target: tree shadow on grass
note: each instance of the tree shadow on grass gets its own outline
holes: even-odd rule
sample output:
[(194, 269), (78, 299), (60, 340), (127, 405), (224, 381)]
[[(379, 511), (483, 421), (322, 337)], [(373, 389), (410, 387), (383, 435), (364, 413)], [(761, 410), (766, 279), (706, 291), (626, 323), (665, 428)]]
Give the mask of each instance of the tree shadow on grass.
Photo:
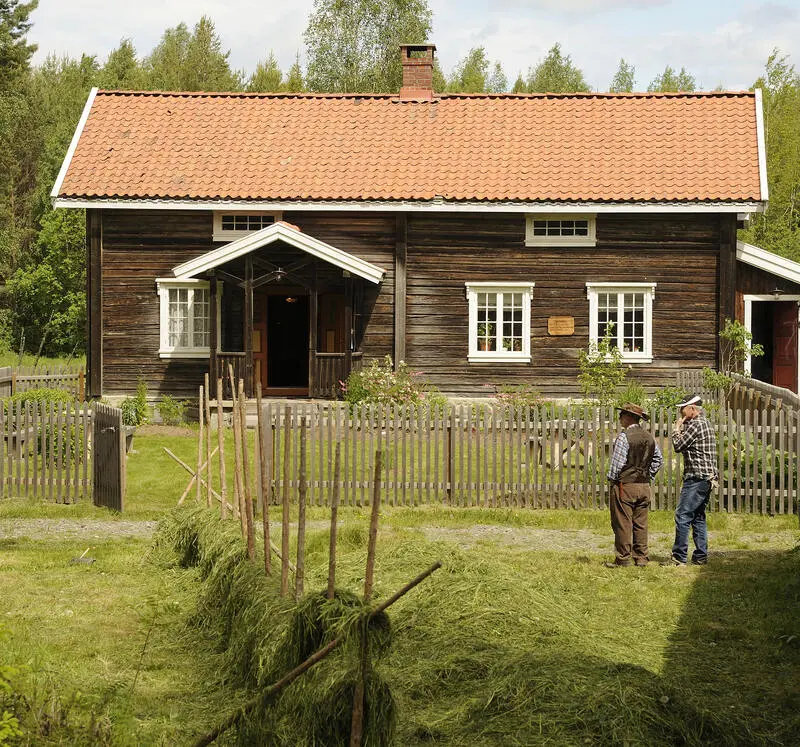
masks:
[(773, 551), (724, 553), (714, 556), (710, 564), (701, 569), (690, 591), (665, 656), (663, 679), (666, 685), (690, 698), (700, 713), (728, 726), (730, 739), (724, 741), (739, 744), (797, 744), (800, 740), (800, 550), (788, 552)]

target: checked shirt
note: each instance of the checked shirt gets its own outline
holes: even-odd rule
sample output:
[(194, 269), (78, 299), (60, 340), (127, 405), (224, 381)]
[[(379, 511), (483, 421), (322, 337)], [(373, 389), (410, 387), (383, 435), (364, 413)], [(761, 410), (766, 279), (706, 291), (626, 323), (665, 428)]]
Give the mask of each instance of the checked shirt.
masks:
[(698, 416), (683, 423), (681, 429), (674, 431), (671, 438), (674, 449), (677, 453), (682, 453), (684, 457), (684, 478), (691, 477), (704, 480), (713, 480), (717, 475), (717, 451), (715, 435), (712, 426), (704, 416)]
[[(607, 479), (611, 481), (615, 482), (620, 479), (620, 474), (625, 466), (629, 451), (629, 444), (627, 436), (624, 429), (617, 437), (614, 443), (609, 470), (607, 474)], [(653, 457), (650, 465), (649, 474), (651, 480), (655, 478), (663, 463), (662, 453), (656, 441)], [(632, 424), (627, 428), (637, 428), (642, 427), (638, 424)]]

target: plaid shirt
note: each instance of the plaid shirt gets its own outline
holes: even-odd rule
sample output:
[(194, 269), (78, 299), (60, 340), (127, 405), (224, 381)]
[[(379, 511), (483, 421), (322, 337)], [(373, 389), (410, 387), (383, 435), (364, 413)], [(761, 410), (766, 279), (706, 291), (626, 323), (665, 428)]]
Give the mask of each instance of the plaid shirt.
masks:
[(704, 416), (700, 415), (684, 422), (679, 430), (672, 431), (672, 443), (675, 451), (684, 455), (684, 478), (693, 477), (698, 479), (711, 480), (717, 476), (717, 451), (715, 435), (712, 426)]
[[(625, 431), (622, 431), (615, 440), (613, 448), (609, 470), (607, 475), (607, 479), (614, 482), (618, 481), (621, 472), (626, 464), (629, 451), (629, 442)], [(657, 442), (655, 442), (655, 450), (650, 464), (649, 473), (650, 480), (654, 479), (656, 475), (661, 468), (663, 463), (663, 458), (662, 453)], [(638, 424), (632, 424), (627, 428), (642, 427)]]

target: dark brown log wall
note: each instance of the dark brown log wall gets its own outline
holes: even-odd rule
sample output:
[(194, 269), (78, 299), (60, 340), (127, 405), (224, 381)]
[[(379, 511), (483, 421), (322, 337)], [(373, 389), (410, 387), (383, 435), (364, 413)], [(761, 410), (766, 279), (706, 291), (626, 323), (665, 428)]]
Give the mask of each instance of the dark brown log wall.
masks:
[[(484, 383), (529, 383), (548, 395), (577, 395), (578, 352), (588, 344), (589, 307), (585, 287), (586, 281), (657, 282), (653, 316), (654, 363), (633, 365), (633, 377), (647, 385), (670, 383), (677, 367), (715, 364), (719, 292), (718, 287), (723, 219), (716, 215), (598, 216), (596, 248), (537, 248), (524, 246), (525, 221), (522, 215), (450, 214), (407, 214), (407, 360), (444, 391), (468, 394), (485, 394)], [(146, 379), (151, 392), (193, 397), (207, 367), (207, 360), (161, 360), (159, 356), (159, 307), (154, 278), (170, 275), (173, 266), (212, 249), (212, 213), (196, 211), (105, 211), (103, 215), (103, 393), (112, 394), (134, 392), (138, 375)], [(338, 213), (286, 212), (283, 218), (318, 238), (384, 268), (387, 277), (379, 287), (364, 283), (364, 317), (356, 322), (363, 328), (362, 350), (367, 360), (394, 352), (394, 284), (396, 216), (390, 213)], [(470, 364), (467, 360), (468, 311), (465, 281), (533, 281), (531, 364)], [(575, 317), (575, 335), (567, 337), (549, 337), (546, 320), (553, 315)]]
[[(589, 306), (585, 282), (656, 282), (653, 316), (653, 364), (632, 364), (631, 376), (647, 386), (673, 382), (676, 368), (714, 365), (716, 353), (718, 260), (720, 251), (720, 218), (716, 216), (669, 216), (644, 218), (632, 215), (598, 216), (596, 248), (542, 248), (524, 246), (524, 219), (517, 215), (411, 215), (408, 221), (408, 281), (407, 360), (444, 391), (459, 393), (481, 393), (485, 384), (530, 384), (546, 395), (571, 396), (577, 395), (578, 353), (588, 345)], [(467, 281), (512, 281), (535, 282), (531, 314), (531, 364), (470, 364), (467, 360), (468, 309), (464, 287)], [(547, 331), (548, 316), (575, 317), (575, 335), (551, 337)]]

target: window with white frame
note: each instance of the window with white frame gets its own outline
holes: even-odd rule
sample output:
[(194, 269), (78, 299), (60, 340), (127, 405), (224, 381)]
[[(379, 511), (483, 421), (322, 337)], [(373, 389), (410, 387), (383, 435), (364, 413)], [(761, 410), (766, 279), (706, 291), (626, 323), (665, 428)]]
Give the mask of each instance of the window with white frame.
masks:
[(281, 219), (281, 212), (229, 212), (218, 211), (214, 213), (213, 230), (213, 241), (231, 241), (269, 226)]
[(534, 283), (521, 284), (517, 283), (475, 282), (466, 284), (466, 288), (469, 311), (469, 350), (468, 361), (473, 362), (529, 362), (531, 358), (530, 347), (530, 318), (531, 300)]
[(175, 357), (207, 357), (210, 353), (210, 295), (209, 282), (200, 280), (176, 281), (158, 279), (157, 285), (160, 302), (160, 344), (159, 353), (162, 358)]
[(589, 215), (540, 215), (532, 214), (527, 216), (526, 229), (526, 245), (531, 246), (541, 245), (546, 246), (558, 245), (563, 246), (592, 246), (596, 244), (595, 216)]
[(618, 284), (612, 283), (586, 283), (590, 309), (590, 343), (595, 344), (610, 331), (612, 345), (621, 351), (623, 360), (633, 362), (651, 362), (653, 358), (652, 347), (652, 309), (656, 283), (644, 283)]

